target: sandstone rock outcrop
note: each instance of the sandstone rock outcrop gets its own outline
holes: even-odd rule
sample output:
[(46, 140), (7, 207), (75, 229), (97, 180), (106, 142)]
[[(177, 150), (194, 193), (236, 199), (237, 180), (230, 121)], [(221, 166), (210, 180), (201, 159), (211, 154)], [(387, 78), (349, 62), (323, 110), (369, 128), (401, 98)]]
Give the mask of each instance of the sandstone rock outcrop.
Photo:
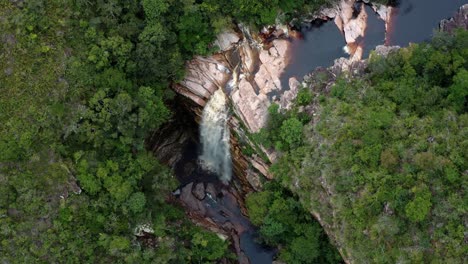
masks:
[(269, 94), (274, 93), (281, 93), (282, 88), (280, 77), (288, 63), (289, 41), (284, 39), (276, 39), (271, 42), (269, 49), (260, 49), (246, 41), (234, 47), (238, 40), (231, 34), (218, 37), (217, 44), (226, 47), (230, 45), (233, 58), (237, 56), (241, 59), (236, 61), (221, 53), (206, 58), (198, 57), (187, 63), (187, 73), (185, 78), (179, 83), (173, 85), (173, 89), (178, 93), (183, 95), (195, 102), (199, 106), (203, 107), (216, 89), (225, 88), (231, 78), (231, 91), (228, 95), (232, 100), (234, 111), (247, 126), (250, 132), (257, 132), (266, 122), (268, 105), (270, 105)]
[[(248, 127), (251, 132), (257, 132), (266, 122), (268, 107), (270, 103), (268, 95), (273, 92), (281, 93), (283, 88), (281, 84), (280, 77), (287, 65), (287, 57), (289, 50), (289, 41), (281, 39), (277, 39), (272, 42), (271, 47), (267, 50), (260, 49), (258, 63), (260, 65), (258, 71), (254, 73), (255, 67), (252, 56), (248, 55), (241, 61), (246, 63), (243, 66), (244, 72), (240, 75), (237, 87), (235, 87), (231, 94), (234, 110), (236, 113)], [(250, 50), (245, 48), (243, 54), (251, 54)]]
[(225, 86), (229, 79), (231, 74), (230, 73), (229, 64), (222, 54), (217, 54), (207, 58), (199, 56), (186, 63), (186, 69), (187, 72), (185, 78), (179, 83), (173, 84), (173, 88), (176, 92), (185, 96), (192, 100), (199, 105), (203, 107), (214, 92), (220, 88)]
[(226, 51), (232, 48), (239, 42), (241, 38), (240, 37), (236, 32), (232, 31), (226, 31), (217, 35), (217, 37), (214, 43), (220, 50), (221, 51)]
[(392, 6), (388, 6), (379, 4), (372, 4), (372, 9), (378, 14), (379, 18), (383, 20), (385, 24), (385, 43), (389, 43), (388, 34), (391, 30), (392, 21), (394, 12), (394, 8)]
[(269, 180), (273, 179), (273, 177), (268, 170), (269, 168), (269, 166), (257, 155), (252, 156), (254, 157), (249, 158), (249, 160), (252, 166)]
[(357, 17), (353, 17), (355, 10), (356, 0), (341, 0), (339, 3), (330, 8), (325, 8), (320, 11), (318, 17), (329, 19), (334, 19), (334, 22), (338, 28), (344, 35), (345, 39), (347, 43), (354, 43), (359, 36), (364, 36), (366, 26), (367, 18), (367, 14), (363, 5), (364, 4), (360, 4), (360, 12)]
[(451, 33), (454, 29), (459, 28), (463, 28), (468, 31), (468, 4), (464, 4), (466, 5), (461, 6), (458, 11), (453, 18), (449, 19), (445, 19), (440, 22), (440, 30), (443, 31), (449, 32)]
[[(355, 1), (353, 0), (343, 0), (333, 9), (337, 10), (334, 12), (335, 16), (329, 18), (334, 18), (334, 21), (337, 26), (341, 32), (344, 32), (344, 27), (351, 21), (353, 16), (354, 6)], [(329, 11), (327, 12), (331, 14)]]
[(391, 22), (393, 9), (393, 7), (392, 6), (378, 5), (372, 5), (373, 10), (377, 13), (382, 20), (385, 21), (385, 27), (387, 31)]
[(235, 111), (248, 127), (251, 132), (256, 132), (262, 127), (263, 127), (267, 119), (267, 110), (270, 103), (266, 95), (262, 93), (257, 95), (251, 83), (244, 78), (240, 80), (240, 81), (237, 89), (233, 92), (231, 97)]
[(288, 45), (287, 40), (278, 39), (273, 41), (272, 46), (267, 50), (260, 50), (260, 62), (261, 64), (259, 70), (255, 75), (254, 80), (259, 89), (261, 94), (267, 94), (275, 90), (281, 90), (281, 84), (280, 77), (286, 66), (287, 62), (287, 57)]
[(360, 37), (364, 37), (366, 28), (367, 26), (367, 19), (368, 15), (365, 8), (364, 7), (362, 3), (361, 6), (361, 10), (358, 16), (354, 19), (349, 20), (347, 23), (344, 23), (343, 29), (345, 37), (346, 42), (349, 43), (354, 43)]
[[(364, 7), (364, 3), (356, 4), (357, 0), (341, 0), (339, 3), (330, 8), (325, 8), (319, 11), (319, 15), (315, 17), (329, 19), (333, 19), (339, 30), (343, 33), (347, 46), (347, 52), (356, 60), (362, 59), (362, 46), (360, 50), (357, 43), (357, 39), (364, 37), (367, 25), (367, 19), (368, 15)], [(354, 18), (355, 9), (358, 4), (360, 10), (358, 15)]]
[(296, 97), (298, 92), (301, 85), (301, 84), (297, 79), (296, 77), (291, 77), (289, 80), (289, 90), (288, 90), (281, 96), (280, 100), (280, 104), (281, 108), (286, 109), (290, 109), (294, 100)]

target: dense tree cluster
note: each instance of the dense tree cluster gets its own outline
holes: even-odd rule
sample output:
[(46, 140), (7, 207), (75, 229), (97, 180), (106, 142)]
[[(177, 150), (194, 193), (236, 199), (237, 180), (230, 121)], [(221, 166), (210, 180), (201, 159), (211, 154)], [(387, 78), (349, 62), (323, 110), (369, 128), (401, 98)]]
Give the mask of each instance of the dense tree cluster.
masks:
[[(282, 142), (274, 145), (288, 144), (289, 149), (281, 148), (283, 156), (272, 168), (276, 177), (283, 185), (298, 195), (306, 208), (321, 215), (321, 223), (327, 223), (332, 233), (336, 233), (335, 240), (343, 247), (345, 255), (357, 263), (465, 263), (467, 250), (465, 229), (468, 156), (468, 73), (468, 32), (462, 30), (453, 36), (440, 33), (429, 43), (415, 44), (391, 54), (387, 58), (372, 56), (366, 74), (359, 78), (341, 77), (329, 91), (318, 86), (311, 89), (313, 96), (312, 103), (318, 109), (315, 121), (303, 126), (302, 145), (291, 145), (290, 137), (275, 137)], [(268, 131), (268, 135), (281, 135), (282, 126), (275, 126), (277, 131)], [(301, 114), (285, 113), (284, 118), (291, 119)], [(276, 113), (270, 120), (274, 122), (279, 119)]]
[[(258, 132), (252, 135), (252, 138), (259, 144), (268, 148), (273, 147), (278, 150), (285, 151), (296, 148), (302, 145), (303, 141), (302, 136), (303, 125), (310, 121), (310, 117), (302, 114), (298, 112), (298, 106), (291, 110), (284, 113), (279, 112), (279, 104), (273, 104), (268, 108), (269, 118), (267, 125)], [(306, 89), (302, 89), (299, 95), (301, 95), (298, 99), (296, 104), (299, 106), (303, 94), (307, 94), (309, 93)]]
[(296, 197), (286, 190), (281, 187), (278, 183), (272, 182), (266, 185), (263, 191), (250, 194), (247, 198), (247, 207), (251, 222), (260, 227), (260, 233), (263, 241), (270, 246), (275, 246), (280, 248), (279, 259), (291, 264), (310, 263), (338, 263), (342, 262), (341, 257), (338, 252), (330, 243), (319, 223), (313, 219), (309, 212), (305, 210)]
[[(157, 129), (172, 116), (165, 103), (173, 97), (168, 85), (182, 78), (184, 61), (197, 54), (205, 55), (217, 50), (212, 44), (216, 34), (238, 22), (257, 28), (309, 12), (334, 0), (269, 1), (225, 0), (97, 0), (37, 0), (33, 1), (1, 1), (0, 9), (0, 261), (8, 263), (125, 263), (206, 263), (229, 257), (228, 244), (212, 234), (190, 224), (183, 212), (168, 199), (177, 182), (168, 169), (161, 164), (145, 149), (144, 141), (149, 131)], [(436, 38), (432, 43), (411, 47), (385, 59), (376, 59), (369, 65), (369, 74), (362, 80), (343, 80), (337, 83), (328, 96), (304, 89), (299, 93), (296, 108), (284, 115), (279, 113), (276, 105), (272, 105), (269, 128), (254, 136), (264, 146), (277, 148), (285, 153), (275, 169), (278, 181), (295, 192), (296, 197), (272, 183), (264, 192), (251, 195), (248, 200), (252, 221), (259, 226), (265, 243), (281, 246), (280, 258), (290, 263), (333, 262), (339, 259), (329, 246), (323, 233), (302, 207), (322, 213), (324, 221), (333, 221), (343, 228), (343, 237), (353, 258), (378, 262), (444, 260), (459, 262), (467, 251), (464, 241), (464, 227), (460, 220), (466, 211), (463, 191), (466, 187), (467, 153), (467, 35), (464, 31), (453, 37)], [(309, 125), (311, 118), (299, 110), (316, 100), (321, 95), (320, 122)], [(135, 226), (147, 223), (154, 231), (153, 235), (134, 236)], [(333, 186), (331, 204), (322, 203), (323, 183)]]
[[(0, 85), (0, 194), (0, 260), (17, 263), (54, 262), (122, 262), (139, 263), (152, 261), (158, 263), (209, 262), (227, 255), (227, 245), (214, 235), (189, 225), (180, 210), (166, 201), (171, 191), (177, 184), (171, 173), (145, 149), (144, 140), (150, 130), (158, 129), (172, 115), (164, 103), (172, 97), (168, 84), (182, 78), (184, 61), (196, 54), (206, 55), (216, 49), (212, 44), (217, 33), (232, 26), (233, 22), (241, 22), (254, 27), (274, 23), (278, 13), (285, 17), (294, 15), (299, 7), (304, 12), (320, 6), (324, 1), (241, 1), (145, 0), (141, 1), (105, 0), (96, 1), (76, 0), (36, 0), (32, 1), (1, 1), (0, 6)], [(135, 225), (148, 222), (155, 232), (152, 242), (138, 240), (132, 233)]]
[[(208, 36), (202, 49), (195, 49), (196, 42), (188, 42), (180, 35), (192, 40), (198, 29), (189, 32), (186, 20), (194, 18), (190, 15), (181, 16), (179, 12), (189, 12), (194, 4), (174, 5), (181, 10), (153, 9), (147, 4), (161, 1), (145, 1), (143, 6), (137, 1), (8, 1), (0, 3), (2, 50), (1, 54), (0, 141), (0, 260), (10, 263), (65, 262), (73, 263), (120, 262), (140, 263), (152, 261), (159, 263), (172, 262), (209, 261), (226, 256), (227, 244), (216, 236), (191, 225), (180, 209), (169, 204), (166, 199), (177, 184), (170, 171), (159, 163), (145, 148), (144, 141), (150, 129), (158, 129), (171, 115), (164, 102), (171, 97), (167, 89), (170, 82), (183, 76), (183, 60), (195, 53), (207, 53), (206, 43), (213, 41), (213, 32)], [(148, 223), (155, 231), (150, 247), (140, 246), (145, 244), (133, 235), (135, 225)]]

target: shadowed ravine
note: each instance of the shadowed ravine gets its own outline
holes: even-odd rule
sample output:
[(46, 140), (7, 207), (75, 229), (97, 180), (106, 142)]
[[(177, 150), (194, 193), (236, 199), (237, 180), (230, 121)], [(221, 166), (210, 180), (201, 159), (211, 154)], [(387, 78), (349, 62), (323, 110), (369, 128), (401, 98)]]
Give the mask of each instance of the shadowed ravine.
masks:
[[(229, 102), (222, 89), (218, 89), (211, 97), (204, 107), (199, 126), (199, 141), (188, 144), (182, 157), (175, 167), (176, 174), (182, 184), (175, 193), (181, 200), (191, 218), (214, 231), (228, 235), (237, 254), (240, 263), (272, 263), (276, 250), (262, 246), (257, 240), (258, 235), (256, 230), (247, 217), (243, 206), (245, 193), (240, 193), (232, 167), (229, 124), (230, 115), (228, 106)], [(363, 58), (367, 58), (372, 50), (380, 44), (407, 46), (411, 42), (420, 42), (430, 39), (434, 29), (441, 19), (450, 17), (464, 1), (460, 0), (441, 1), (435, 0), (400, 0), (393, 9), (387, 32), (385, 32), (385, 23), (369, 5), (360, 5), (368, 15), (365, 36), (356, 39), (356, 44), (363, 48)], [(289, 78), (294, 76), (299, 80), (318, 67), (328, 67), (332, 65), (334, 60), (340, 57), (348, 57), (343, 48), (346, 44), (344, 37), (333, 21), (316, 20), (315, 23), (304, 26), (301, 30), (301, 38), (292, 39), (287, 66), (280, 78), (283, 89), (287, 89)]]
[(265, 247), (257, 242), (257, 231), (244, 214), (239, 203), (242, 199), (237, 190), (231, 185), (232, 165), (229, 142), (230, 133), (227, 123), (229, 118), (227, 102), (224, 92), (220, 89), (214, 93), (203, 109), (199, 131), (200, 135), (199, 142), (192, 142), (187, 145), (181, 160), (175, 165), (175, 172), (182, 184), (175, 193), (183, 203), (192, 219), (207, 226), (212, 227), (214, 231), (225, 233), (231, 237), (233, 246), (238, 256), (239, 263), (252, 263), (267, 264), (272, 263), (276, 250)]

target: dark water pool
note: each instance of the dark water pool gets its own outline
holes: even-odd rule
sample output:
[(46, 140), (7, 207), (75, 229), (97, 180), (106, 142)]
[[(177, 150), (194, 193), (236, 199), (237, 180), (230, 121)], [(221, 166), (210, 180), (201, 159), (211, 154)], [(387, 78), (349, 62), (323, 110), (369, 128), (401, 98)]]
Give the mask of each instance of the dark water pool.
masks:
[(258, 238), (258, 233), (251, 231), (245, 231), (240, 237), (240, 244), (241, 248), (245, 254), (249, 257), (251, 264), (271, 264), (273, 260), (275, 253), (275, 249), (270, 249), (256, 242)]
[(369, 5), (365, 5), (364, 7), (368, 16), (364, 39), (358, 40), (358, 42), (363, 49), (363, 58), (367, 58), (369, 55), (371, 50), (375, 49), (375, 47), (379, 45), (383, 45), (385, 41), (385, 23), (378, 15)]
[(399, 0), (392, 16), (392, 22), (387, 35), (387, 45), (394, 45), (407, 46), (409, 42), (417, 43), (430, 40), (433, 33), (438, 27), (440, 20), (452, 17), (461, 5), (468, 3), (468, 0)]
[[(411, 42), (416, 43), (430, 40), (434, 32), (438, 27), (440, 20), (452, 17), (461, 5), (468, 3), (468, 0), (398, 0), (393, 10), (391, 23), (385, 44), (385, 23), (378, 16), (369, 5), (365, 5), (368, 16), (367, 26), (364, 38), (358, 39), (357, 43), (364, 48), (363, 58), (367, 58), (370, 52), (378, 45), (384, 44), (389, 45), (407, 46)], [(324, 67), (328, 67), (332, 65), (334, 60), (340, 57), (349, 57), (342, 49), (346, 45), (343, 34), (339, 30), (331, 19), (330, 21), (318, 21), (301, 30), (303, 38), (293, 40), (291, 44), (291, 51), (289, 63), (281, 77), (282, 86), (285, 90), (289, 89), (288, 82), (289, 78), (294, 76), (301, 80), (303, 76), (320, 66)], [(361, 6), (358, 3), (356, 7)]]
[(314, 23), (308, 28), (303, 28), (301, 32), (304, 38), (300, 39), (296, 39), (292, 41), (290, 59), (289, 63), (281, 77), (282, 87), (289, 88), (288, 84), (289, 78), (295, 76), (300, 80), (303, 76), (312, 71), (319, 66), (329, 67), (333, 64), (334, 59), (348, 55), (343, 50), (343, 48), (346, 44), (343, 36), (332, 20), (328, 21), (318, 21)]

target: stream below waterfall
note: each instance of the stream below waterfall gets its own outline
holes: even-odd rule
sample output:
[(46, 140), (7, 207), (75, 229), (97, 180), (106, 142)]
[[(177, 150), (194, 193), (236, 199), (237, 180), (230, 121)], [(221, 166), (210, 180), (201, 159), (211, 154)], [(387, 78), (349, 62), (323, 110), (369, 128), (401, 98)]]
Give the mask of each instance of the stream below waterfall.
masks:
[[(230, 135), (228, 125), (229, 114), (227, 99), (220, 88), (212, 97), (205, 107), (200, 126), (200, 138), (198, 142), (192, 141), (186, 147), (181, 159), (175, 166), (175, 172), (182, 185), (175, 193), (182, 201), (191, 217), (200, 222), (206, 221), (208, 226), (217, 226), (217, 230), (223, 230), (230, 235), (240, 263), (272, 263), (277, 250), (263, 246), (257, 240), (257, 231), (246, 216), (242, 209), (243, 197), (238, 193), (231, 180), (232, 168), (229, 141)], [(366, 33), (364, 38), (357, 40), (363, 48), (363, 58), (367, 57), (372, 49), (381, 44), (407, 46), (409, 42), (421, 42), (429, 39), (440, 20), (452, 16), (458, 8), (467, 1), (461, 0), (400, 0), (392, 12), (392, 18), (387, 32), (385, 32), (385, 24), (368, 4), (364, 6), (368, 15)], [(343, 36), (333, 21), (317, 21), (301, 28), (302, 38), (292, 40), (289, 63), (281, 77), (282, 87), (288, 87), (288, 79), (294, 76), (300, 80), (304, 76), (320, 66), (325, 67), (331, 66), (336, 58), (349, 56), (342, 50), (346, 44)]]
[(264, 246), (257, 242), (257, 231), (246, 216), (242, 212), (237, 190), (230, 185), (232, 170), (232, 165), (229, 142), (230, 134), (228, 124), (228, 111), (227, 98), (221, 88), (213, 94), (203, 110), (199, 131), (200, 135), (199, 142), (192, 142), (187, 145), (181, 160), (175, 165), (175, 172), (182, 184), (176, 192), (186, 208), (202, 222), (209, 219), (208, 222), (215, 223), (222, 231), (229, 232), (234, 241), (234, 247), (241, 263), (249, 263), (268, 264), (272, 263), (276, 250)]

